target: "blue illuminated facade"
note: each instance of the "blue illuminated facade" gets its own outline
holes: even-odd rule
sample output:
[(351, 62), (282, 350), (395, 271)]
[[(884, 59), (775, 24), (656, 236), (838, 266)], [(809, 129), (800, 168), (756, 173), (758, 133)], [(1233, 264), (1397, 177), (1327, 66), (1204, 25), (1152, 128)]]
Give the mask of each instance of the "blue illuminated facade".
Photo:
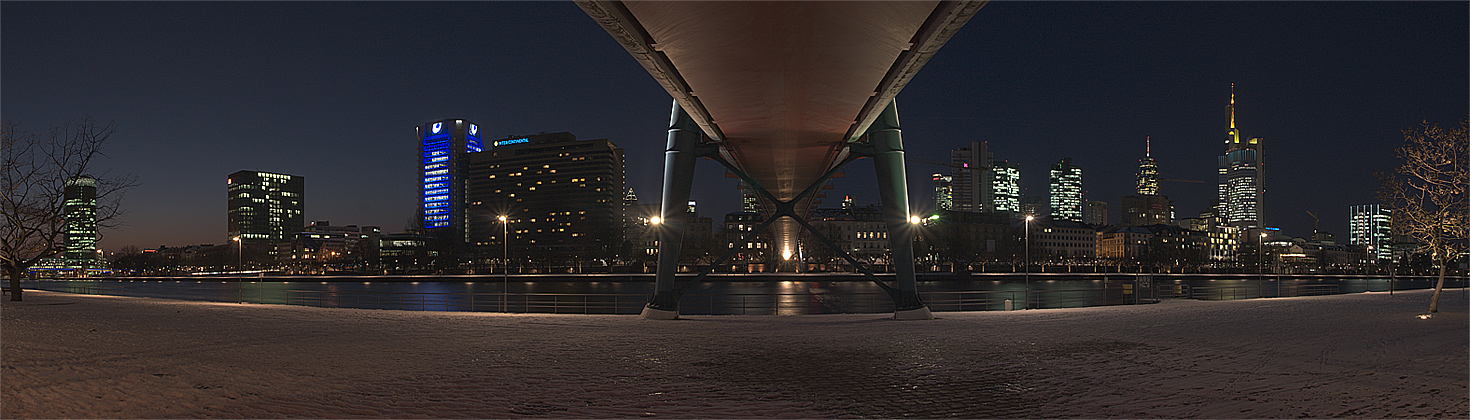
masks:
[(458, 119), (450, 119), (425, 124), (417, 128), (420, 146), (420, 226), (430, 235), (452, 244), (461, 245), (466, 239), (465, 234), (466, 216), (464, 200), (466, 155), (483, 151), (479, 127), (473, 123)]

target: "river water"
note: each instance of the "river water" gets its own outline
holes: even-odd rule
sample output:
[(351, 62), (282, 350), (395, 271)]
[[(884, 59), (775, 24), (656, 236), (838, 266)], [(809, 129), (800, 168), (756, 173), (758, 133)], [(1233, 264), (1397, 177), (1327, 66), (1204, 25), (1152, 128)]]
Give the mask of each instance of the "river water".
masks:
[[(469, 275), (461, 276), (323, 276), (123, 278), (25, 281), (23, 287), (67, 292), (206, 301), (403, 310), (613, 314), (637, 314), (655, 291), (651, 275), (543, 275), (499, 276)], [(1033, 275), (978, 273), (921, 275), (918, 287), (922, 300), (936, 311), (1005, 310), (1008, 302), (1012, 309), (1077, 307), (1147, 303), (1170, 297), (1221, 300), (1432, 288), (1432, 277), (1333, 276), (1185, 275), (1083, 274), (1038, 273)], [(883, 289), (859, 274), (762, 274), (758, 275), (714, 275), (688, 289), (679, 306), (682, 314), (773, 314), (778, 315), (892, 312), (894, 305)], [(1464, 278), (1449, 279), (1447, 287), (1464, 288)], [(878, 277), (891, 285), (892, 275)]]

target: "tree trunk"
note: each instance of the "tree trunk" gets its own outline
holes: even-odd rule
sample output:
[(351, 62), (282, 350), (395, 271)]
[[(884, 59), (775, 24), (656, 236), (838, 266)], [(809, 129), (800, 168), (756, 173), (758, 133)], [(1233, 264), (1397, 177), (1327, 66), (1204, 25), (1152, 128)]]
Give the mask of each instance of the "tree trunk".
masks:
[(1441, 294), (1445, 283), (1446, 267), (1449, 261), (1442, 261), (1434, 293), (1432, 295), (1430, 304), (1429, 313), (1436, 313)]
[(20, 286), (20, 278), (22, 272), (16, 271), (12, 271), (9, 276), (10, 282), (10, 286), (9, 286), (11, 297), (11, 301), (22, 301), (22, 290)]

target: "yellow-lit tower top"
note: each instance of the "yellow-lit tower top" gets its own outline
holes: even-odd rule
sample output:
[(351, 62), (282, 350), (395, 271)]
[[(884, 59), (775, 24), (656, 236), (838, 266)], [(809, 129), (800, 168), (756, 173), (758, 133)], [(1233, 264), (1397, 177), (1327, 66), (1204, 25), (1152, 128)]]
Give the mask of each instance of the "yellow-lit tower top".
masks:
[(1235, 124), (1235, 104), (1234, 85), (1232, 82), (1231, 87), (1231, 94), (1229, 107), (1230, 111), (1230, 129), (1228, 133), (1226, 141), (1227, 150), (1239, 147), (1241, 143), (1240, 135)]

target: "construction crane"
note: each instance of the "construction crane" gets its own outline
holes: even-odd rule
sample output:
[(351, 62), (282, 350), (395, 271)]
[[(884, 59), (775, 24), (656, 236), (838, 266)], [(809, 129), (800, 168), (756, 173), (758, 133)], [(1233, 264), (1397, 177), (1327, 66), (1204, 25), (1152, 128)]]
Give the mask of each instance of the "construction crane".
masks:
[(1316, 214), (1309, 210), (1307, 210), (1307, 213), (1312, 217), (1314, 221), (1313, 232), (1314, 236), (1318, 231), (1318, 217)]

